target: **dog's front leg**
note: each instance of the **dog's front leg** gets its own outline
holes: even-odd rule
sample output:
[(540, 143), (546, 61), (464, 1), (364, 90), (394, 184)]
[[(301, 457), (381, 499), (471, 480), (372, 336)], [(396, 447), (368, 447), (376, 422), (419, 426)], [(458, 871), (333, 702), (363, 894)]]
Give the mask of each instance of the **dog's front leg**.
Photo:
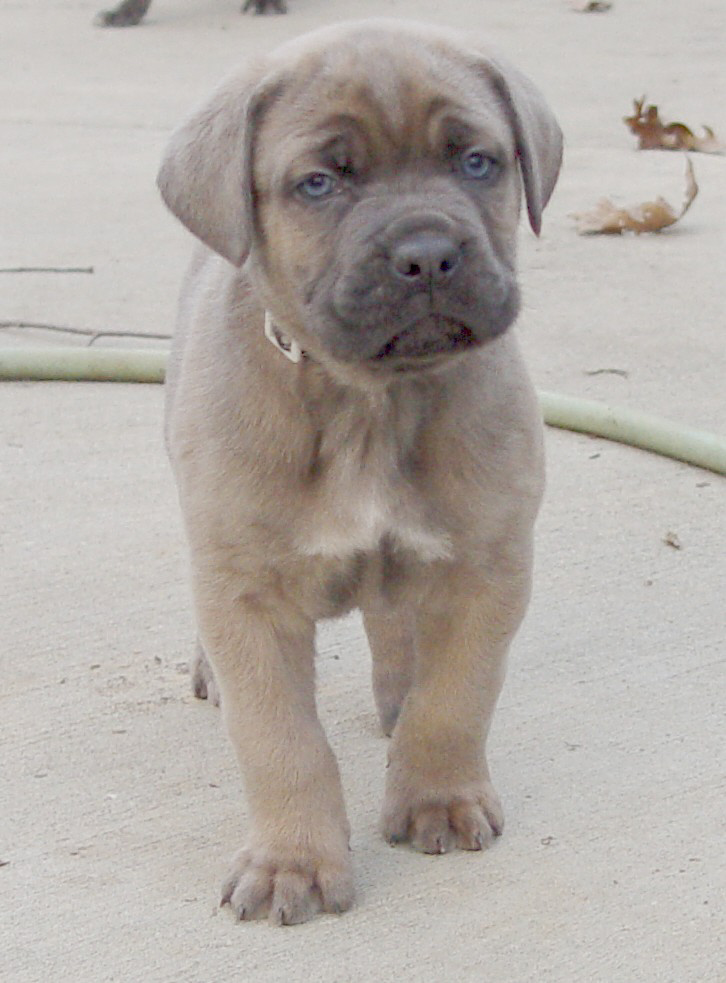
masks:
[(318, 911), (337, 912), (349, 909), (353, 899), (352, 874), (348, 843), (349, 833), (337, 765), (316, 713), (314, 689), (314, 624), (294, 608), (286, 609), (283, 602), (272, 605), (244, 592), (228, 570), (195, 570), (195, 592), (200, 635), (218, 684), (223, 717), (240, 763), (247, 794), (251, 823), (246, 846), (238, 853), (223, 889), (223, 902), (228, 902), (242, 920), (267, 916), (276, 924), (291, 924), (307, 920)]
[(523, 614), (529, 594), (529, 571), (525, 564), (520, 573), (495, 576), (464, 569), (443, 571), (440, 578), (433, 576), (419, 612), (416, 635), (416, 659), (414, 677), (392, 737), (382, 820), (382, 833), (391, 844), (408, 840), (414, 847), (428, 853), (443, 853), (454, 847), (471, 850), (483, 849), (503, 828), (503, 813), (491, 780), (485, 754), (485, 742), (504, 676), (507, 650)]

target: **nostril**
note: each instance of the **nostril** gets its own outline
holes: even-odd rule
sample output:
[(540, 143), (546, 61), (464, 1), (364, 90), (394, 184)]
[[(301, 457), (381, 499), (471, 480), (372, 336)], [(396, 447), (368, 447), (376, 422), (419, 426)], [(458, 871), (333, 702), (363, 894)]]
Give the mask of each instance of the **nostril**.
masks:
[(391, 267), (396, 275), (409, 282), (422, 282), (442, 283), (449, 278), (456, 269), (462, 256), (463, 246), (451, 240), (448, 236), (437, 233), (419, 233), (404, 238), (396, 243), (391, 253)]

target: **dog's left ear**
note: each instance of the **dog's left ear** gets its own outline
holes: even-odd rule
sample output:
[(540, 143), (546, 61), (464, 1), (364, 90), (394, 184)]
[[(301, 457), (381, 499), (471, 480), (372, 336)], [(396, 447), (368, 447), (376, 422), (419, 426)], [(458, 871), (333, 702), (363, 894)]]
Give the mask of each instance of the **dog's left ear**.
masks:
[(486, 57), (487, 74), (501, 100), (508, 115), (515, 139), (530, 224), (536, 235), (540, 234), (542, 213), (554, 189), (562, 163), (563, 139), (561, 130), (544, 97), (531, 80), (517, 69), (497, 57)]

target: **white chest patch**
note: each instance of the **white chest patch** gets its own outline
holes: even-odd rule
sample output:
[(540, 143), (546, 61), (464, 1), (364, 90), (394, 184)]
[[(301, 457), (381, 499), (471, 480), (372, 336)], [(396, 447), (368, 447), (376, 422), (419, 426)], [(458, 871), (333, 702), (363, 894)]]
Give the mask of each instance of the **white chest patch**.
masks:
[(402, 549), (413, 551), (425, 562), (452, 557), (453, 545), (447, 530), (436, 521), (437, 508), (426, 497), (425, 485), (417, 480), (405, 462), (413, 456), (422, 420), (428, 411), (427, 402), (418, 390), (401, 390), (372, 397), (354, 394), (338, 406), (336, 414), (328, 419), (319, 446), (320, 471), (301, 506), (295, 538), (299, 549), (306, 555), (346, 558), (356, 553), (371, 553), (380, 549), (384, 537)]
[(382, 495), (380, 489), (368, 489), (330, 503), (309, 525), (304, 536), (299, 539), (299, 546), (305, 554), (343, 558), (357, 552), (372, 552), (378, 549), (384, 537), (388, 537), (400, 547), (415, 552), (421, 560), (430, 561), (449, 558), (452, 554), (452, 545), (448, 534), (428, 528), (412, 504), (404, 500), (397, 501), (391, 494)]

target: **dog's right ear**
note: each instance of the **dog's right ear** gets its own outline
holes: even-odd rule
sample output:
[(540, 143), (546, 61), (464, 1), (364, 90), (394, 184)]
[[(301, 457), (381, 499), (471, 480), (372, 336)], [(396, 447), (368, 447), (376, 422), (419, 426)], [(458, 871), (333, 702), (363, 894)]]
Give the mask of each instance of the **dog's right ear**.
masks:
[(256, 134), (266, 109), (282, 88), (280, 78), (267, 78), (260, 71), (227, 79), (210, 98), (175, 130), (166, 149), (156, 182), (166, 205), (186, 227), (204, 243), (237, 267), (243, 264), (251, 247), (255, 217), (255, 194), (253, 184), (253, 158)]

